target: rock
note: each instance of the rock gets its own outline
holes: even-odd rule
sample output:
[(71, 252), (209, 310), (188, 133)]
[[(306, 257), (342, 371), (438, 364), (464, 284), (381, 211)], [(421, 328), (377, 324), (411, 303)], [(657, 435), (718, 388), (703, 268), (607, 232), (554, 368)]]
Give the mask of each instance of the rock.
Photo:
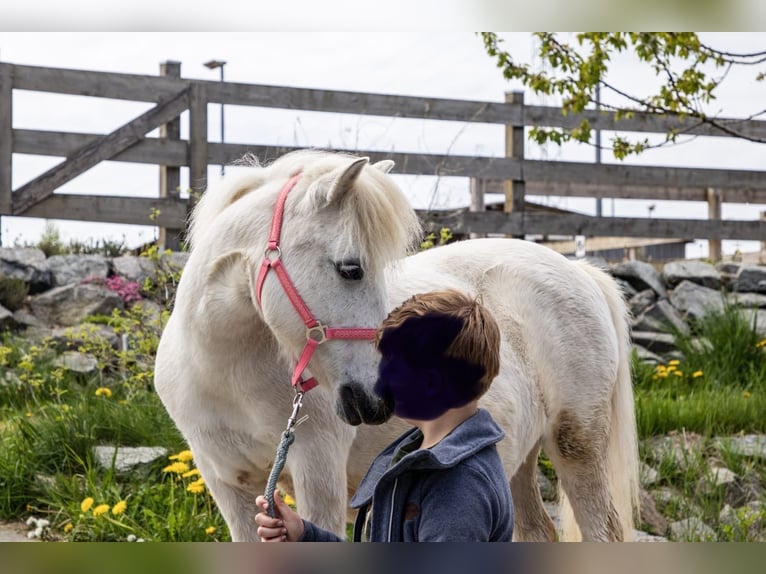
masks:
[(766, 337), (766, 310), (758, 309), (743, 309), (743, 315), (749, 325), (754, 326), (757, 334), (762, 337)]
[(736, 507), (746, 503), (749, 499), (749, 493), (741, 478), (735, 473), (728, 468), (722, 467), (711, 466), (707, 475), (701, 478), (698, 482), (698, 491), (706, 496), (713, 496), (717, 490), (722, 490), (725, 503)]
[(51, 285), (51, 274), (48, 268), (45, 254), (37, 248), (15, 248), (0, 248), (0, 276), (13, 277), (21, 279), (29, 284), (30, 293), (38, 293), (49, 289)]
[(18, 325), (17, 324), (14, 315), (11, 311), (0, 305), (0, 330), (10, 329)]
[(89, 284), (70, 285), (55, 288), (30, 298), (30, 306), (35, 316), (51, 325), (75, 325), (82, 322), (86, 317), (97, 314), (108, 315), (115, 309), (124, 309), (124, 304), (121, 298), (114, 292), (102, 286)]
[(125, 255), (113, 259), (112, 264), (115, 274), (119, 275), (130, 281), (136, 282), (140, 285), (148, 278), (154, 277), (155, 271), (155, 266), (153, 262), (146, 257), (131, 256)]
[(710, 264), (700, 261), (688, 260), (690, 261), (677, 261), (668, 263), (663, 267), (662, 276), (665, 282), (666, 288), (673, 288), (683, 281), (687, 280), (696, 284), (716, 290), (722, 286), (722, 281), (720, 272)]
[(766, 436), (750, 434), (750, 435), (735, 436), (715, 439), (715, 446), (720, 449), (726, 450), (737, 455), (755, 458), (766, 459)]
[[(161, 264), (166, 265), (172, 270), (177, 271), (183, 270), (189, 258), (189, 252), (181, 251), (174, 251), (169, 253), (163, 253), (161, 257)], [(594, 260), (590, 260), (591, 263), (601, 268), (608, 269), (608, 264), (603, 260), (603, 265), (595, 262)]]
[(757, 308), (766, 309), (766, 295), (763, 295), (755, 293), (745, 293), (736, 292), (728, 294), (728, 299), (729, 303), (748, 308)]
[(639, 530), (634, 530), (634, 535), (633, 542), (668, 542), (667, 538), (660, 536), (653, 535)]
[(626, 301), (636, 295), (639, 291), (632, 286), (626, 281), (615, 276), (615, 281), (620, 288), (624, 298)]
[(673, 332), (673, 330), (683, 333), (688, 333), (689, 329), (679, 313), (668, 300), (660, 300), (645, 311), (644, 316), (649, 320), (653, 320), (661, 326), (660, 332)]
[(640, 465), (639, 473), (640, 477), (640, 482), (642, 485), (649, 486), (657, 483), (659, 479), (659, 473), (657, 470), (642, 462)]
[(160, 447), (136, 447), (94, 446), (94, 453), (96, 461), (102, 466), (107, 469), (111, 468), (114, 460), (114, 467), (116, 471), (121, 472), (129, 471), (140, 465), (150, 463), (169, 454), (166, 448)]
[(34, 315), (23, 309), (20, 309), (14, 312), (14, 320), (18, 326), (23, 328), (28, 327), (46, 327), (45, 323), (34, 316)]
[(675, 349), (675, 338), (670, 334), (645, 331), (633, 331), (632, 335), (632, 339), (634, 343), (656, 353), (665, 353)]
[(718, 291), (697, 285), (689, 281), (683, 281), (670, 293), (670, 301), (675, 308), (681, 313), (684, 318), (690, 318), (698, 319), (711, 312), (722, 312), (724, 308), (724, 299), (721, 293)]
[(645, 526), (647, 531), (653, 534), (660, 535), (665, 535), (668, 529), (668, 524), (666, 520), (657, 509), (653, 498), (646, 490), (640, 489), (640, 517), (641, 523)]
[(695, 517), (690, 517), (670, 524), (670, 538), (676, 541), (716, 541), (717, 538), (715, 532), (699, 518)]
[(90, 373), (96, 371), (98, 364), (97, 359), (91, 355), (73, 351), (66, 352), (55, 359), (54, 364), (65, 368), (69, 370), (81, 373)]
[(739, 269), (735, 278), (733, 287), (735, 291), (742, 292), (766, 293), (766, 266), (752, 265), (743, 265)]
[(639, 291), (647, 289), (653, 289), (660, 298), (667, 298), (667, 291), (662, 281), (660, 274), (653, 266), (648, 263), (640, 261), (629, 261), (618, 264), (612, 268), (612, 274), (626, 281), (634, 288)]
[(629, 299), (628, 304), (632, 315), (637, 316), (644, 312), (649, 307), (657, 301), (657, 293), (652, 289), (647, 289), (642, 291), (641, 291)]
[(672, 433), (665, 436), (653, 437), (647, 440), (647, 444), (651, 452), (652, 457), (656, 462), (661, 462), (665, 459), (669, 458), (681, 469), (686, 469), (691, 462), (695, 462), (701, 457), (702, 445), (702, 437), (694, 433)]
[(639, 345), (634, 344), (632, 348), (634, 349), (639, 359), (645, 362), (655, 364), (660, 364), (664, 362), (662, 358), (658, 355), (650, 351)]
[(737, 273), (742, 264), (738, 262), (720, 262), (715, 265), (716, 270), (718, 270), (720, 274), (723, 286), (728, 290), (732, 289)]
[(56, 255), (48, 258), (47, 263), (51, 273), (53, 286), (61, 286), (75, 283), (79, 283), (83, 280), (91, 277), (106, 278), (109, 271), (109, 264), (107, 259), (100, 255)]

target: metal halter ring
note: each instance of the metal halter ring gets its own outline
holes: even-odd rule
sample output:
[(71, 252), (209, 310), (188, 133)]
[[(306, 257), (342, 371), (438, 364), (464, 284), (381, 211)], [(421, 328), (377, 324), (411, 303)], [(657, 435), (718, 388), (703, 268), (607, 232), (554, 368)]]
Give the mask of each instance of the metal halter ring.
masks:
[(307, 327), (306, 332), (306, 336), (307, 340), (312, 339), (318, 344), (324, 343), (327, 339), (326, 326), (325, 326), (319, 322), (315, 326), (311, 327)]
[[(279, 246), (278, 245), (273, 248), (267, 247), (265, 250), (264, 255), (265, 259), (269, 261), (273, 261), (281, 258), (281, 250)], [(273, 260), (269, 256), (276, 251), (276, 255)]]

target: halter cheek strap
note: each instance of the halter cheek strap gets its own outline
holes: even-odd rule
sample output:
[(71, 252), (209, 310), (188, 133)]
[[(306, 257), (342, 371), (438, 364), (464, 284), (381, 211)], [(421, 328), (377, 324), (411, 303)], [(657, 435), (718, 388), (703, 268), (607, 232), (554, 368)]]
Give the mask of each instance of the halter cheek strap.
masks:
[(267, 245), (262, 263), (259, 269), (255, 287), (255, 295), (258, 305), (262, 307), (262, 290), (266, 277), (270, 270), (274, 271), (288, 298), (306, 326), (306, 344), (294, 367), (291, 382), (298, 391), (305, 392), (315, 387), (318, 383), (314, 377), (304, 380), (303, 374), (309, 364), (314, 352), (319, 345), (330, 339), (370, 340), (375, 338), (377, 330), (370, 328), (334, 328), (325, 326), (315, 318), (301, 297), (291, 279), (281, 259), (280, 240), (285, 205), (287, 197), (300, 178), (300, 174), (296, 174), (289, 179), (280, 191), (275, 207)]

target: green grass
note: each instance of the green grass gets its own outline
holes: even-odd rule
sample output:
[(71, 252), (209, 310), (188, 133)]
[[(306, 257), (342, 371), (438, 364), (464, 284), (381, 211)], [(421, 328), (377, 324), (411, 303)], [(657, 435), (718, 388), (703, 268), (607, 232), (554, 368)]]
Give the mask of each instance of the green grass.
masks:
[[(228, 530), (209, 493), (194, 472), (193, 460), (186, 460), (186, 468), (171, 467), (172, 460), (162, 459), (123, 474), (96, 464), (93, 459), (94, 445), (155, 446), (165, 447), (170, 454), (184, 451), (186, 446), (151, 385), (153, 360), (165, 315), (153, 320), (136, 308), (94, 321), (112, 325), (118, 333), (128, 334), (129, 350), (117, 351), (91, 327), (73, 330), (63, 343), (47, 339), (36, 343), (6, 334), (0, 338), (0, 465), (0, 519), (45, 518), (51, 523), (45, 534), (46, 538), (83, 541), (118, 541), (133, 538), (156, 541), (198, 541), (229, 540)], [(54, 360), (62, 345), (96, 357), (99, 368), (92, 374), (77, 373), (55, 365)]]
[(680, 429), (702, 433), (729, 434), (740, 432), (766, 432), (766, 341), (755, 332), (754, 326), (743, 312), (735, 307), (727, 306), (721, 311), (711, 312), (700, 320), (692, 322), (688, 333), (674, 331), (675, 340), (682, 357), (657, 366), (642, 362), (634, 352), (632, 359), (632, 375), (636, 399), (637, 421), (640, 436), (648, 436)]

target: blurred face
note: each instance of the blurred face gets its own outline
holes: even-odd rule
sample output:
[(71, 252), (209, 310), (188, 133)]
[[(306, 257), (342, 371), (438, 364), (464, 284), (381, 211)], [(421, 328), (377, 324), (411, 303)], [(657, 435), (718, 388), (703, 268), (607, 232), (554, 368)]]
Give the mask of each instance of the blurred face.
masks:
[(381, 354), (377, 381), (374, 388), (375, 393), (399, 418), (422, 421), (434, 420), (450, 409), (464, 406), (478, 397), (481, 391), (480, 381), (484, 373), (483, 367), (458, 359), (446, 356), (445, 352), (462, 328), (463, 322), (460, 318), (434, 314), (409, 318), (399, 327), (387, 329), (382, 336), (379, 346)]

